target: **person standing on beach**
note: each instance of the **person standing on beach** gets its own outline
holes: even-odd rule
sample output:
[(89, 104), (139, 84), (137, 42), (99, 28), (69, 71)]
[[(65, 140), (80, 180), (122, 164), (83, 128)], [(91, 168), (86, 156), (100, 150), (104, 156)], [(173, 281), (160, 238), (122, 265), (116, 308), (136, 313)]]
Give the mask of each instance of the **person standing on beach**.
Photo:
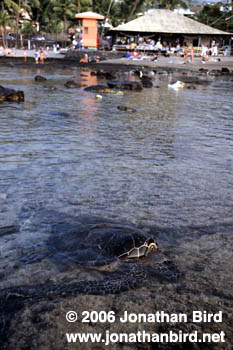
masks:
[(193, 46), (191, 46), (190, 51), (190, 63), (193, 64), (194, 62), (194, 50)]
[(202, 45), (202, 50), (200, 58), (201, 62), (204, 63), (207, 61), (208, 61), (208, 47), (204, 45)]
[(218, 56), (218, 47), (216, 43), (215, 43), (212, 48), (212, 56)]
[(27, 52), (24, 48), (24, 62), (28, 61), (27, 60)]
[(177, 57), (180, 56), (181, 48), (179, 43), (177, 43), (176, 48), (176, 55)]
[(35, 59), (35, 63), (38, 64), (39, 58), (39, 54), (37, 50), (36, 51), (34, 55)]
[(89, 59), (87, 54), (84, 54), (84, 58), (82, 58), (80, 59), (80, 63), (88, 63)]
[(40, 50), (40, 56), (39, 54), (40, 59), (40, 63), (43, 64), (44, 64), (44, 59), (45, 55), (43, 49)]
[(185, 45), (183, 49), (184, 64), (188, 63), (187, 62), (188, 54), (188, 49)]

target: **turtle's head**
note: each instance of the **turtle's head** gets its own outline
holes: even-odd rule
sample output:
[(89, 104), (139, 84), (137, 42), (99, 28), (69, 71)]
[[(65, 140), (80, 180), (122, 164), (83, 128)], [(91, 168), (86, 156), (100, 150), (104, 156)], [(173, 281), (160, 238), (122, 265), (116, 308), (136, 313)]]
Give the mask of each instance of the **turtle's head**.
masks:
[(159, 247), (157, 243), (154, 239), (150, 238), (145, 242), (146, 249), (145, 252), (145, 256), (146, 256), (152, 252), (159, 249)]

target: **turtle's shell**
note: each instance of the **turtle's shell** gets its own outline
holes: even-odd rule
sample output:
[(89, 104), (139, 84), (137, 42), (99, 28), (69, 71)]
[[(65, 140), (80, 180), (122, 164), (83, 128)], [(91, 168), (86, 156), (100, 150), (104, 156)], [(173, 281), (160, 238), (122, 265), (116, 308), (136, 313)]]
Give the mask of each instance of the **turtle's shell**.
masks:
[(153, 238), (148, 237), (144, 232), (136, 228), (127, 226), (122, 226), (114, 224), (106, 224), (88, 225), (84, 228), (78, 229), (73, 226), (67, 228), (67, 225), (59, 224), (54, 229), (50, 237), (48, 245), (53, 256), (57, 261), (64, 262), (68, 261), (82, 265), (95, 267), (108, 265), (118, 260), (118, 259), (131, 260), (145, 257), (152, 250), (157, 248), (157, 245)]

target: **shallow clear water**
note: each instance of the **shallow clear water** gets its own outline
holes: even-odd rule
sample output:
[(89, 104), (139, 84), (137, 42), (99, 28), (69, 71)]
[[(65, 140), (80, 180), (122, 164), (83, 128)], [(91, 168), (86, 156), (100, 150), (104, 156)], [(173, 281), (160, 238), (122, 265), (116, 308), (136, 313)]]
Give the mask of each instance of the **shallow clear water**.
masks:
[[(11, 270), (20, 259), (35, 249), (43, 250), (51, 230), (51, 223), (56, 221), (61, 213), (68, 216), (83, 217), (97, 217), (101, 219), (143, 227), (147, 231), (158, 237), (162, 244), (178, 242), (188, 238), (193, 239), (204, 232), (215, 233), (219, 228), (221, 232), (231, 233), (233, 225), (232, 213), (233, 205), (233, 155), (233, 83), (232, 79), (224, 79), (212, 80), (210, 85), (197, 85), (196, 90), (181, 90), (177, 91), (168, 88), (168, 81), (175, 78), (171, 76), (156, 76), (154, 85), (159, 86), (139, 92), (125, 92), (123, 97), (110, 94), (104, 95), (102, 100), (95, 99), (95, 94), (79, 89), (67, 89), (63, 84), (68, 80), (75, 79), (81, 81), (85, 86), (104, 82), (86, 72), (81, 72), (76, 68), (50, 71), (2, 68), (0, 72), (0, 84), (6, 87), (23, 90), (25, 94), (25, 102), (20, 104), (8, 103), (0, 104), (0, 213), (1, 227), (9, 225), (18, 224), (20, 228), (19, 232), (0, 237), (0, 267), (2, 282), (14, 274)], [(126, 105), (137, 109), (136, 113), (121, 112), (116, 107), (120, 105)], [(46, 75), (48, 81), (44, 83), (37, 83), (33, 80), (36, 74)], [(51, 92), (47, 87), (56, 85), (57, 90)], [(53, 214), (45, 215), (47, 210), (53, 210)], [(43, 265), (40, 269), (47, 269), (45, 259)], [(26, 280), (30, 279), (28, 273)]]

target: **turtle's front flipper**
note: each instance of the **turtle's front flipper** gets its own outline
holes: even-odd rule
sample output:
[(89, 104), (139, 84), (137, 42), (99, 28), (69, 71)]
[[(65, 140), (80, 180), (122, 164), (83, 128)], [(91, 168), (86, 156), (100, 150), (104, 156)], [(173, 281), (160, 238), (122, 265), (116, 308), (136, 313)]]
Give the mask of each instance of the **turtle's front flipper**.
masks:
[(80, 294), (98, 295), (115, 294), (137, 287), (141, 284), (146, 275), (144, 268), (141, 264), (128, 263), (127, 266), (127, 273), (122, 274), (122, 276), (115, 278), (108, 277), (102, 280), (88, 281), (81, 281), (68, 284), (61, 284), (47, 283), (35, 285), (27, 285), (7, 288), (0, 291), (0, 308), (5, 309), (14, 310), (20, 309), (26, 300), (30, 300), (34, 302), (38, 300), (50, 300), (59, 297), (65, 297), (74, 296)]
[(181, 275), (181, 273), (176, 265), (170, 260), (166, 260), (162, 262), (155, 265), (155, 266), (152, 273), (154, 274), (163, 280), (163, 279), (170, 282), (177, 282), (179, 278)]
[(60, 296), (65, 296), (81, 294), (96, 295), (118, 294), (124, 291), (130, 290), (140, 286), (141, 285), (146, 274), (142, 266), (140, 266), (137, 264), (129, 264), (130, 266), (128, 273), (118, 278), (106, 278), (102, 280), (94, 281), (83, 281), (66, 285), (62, 285), (58, 287), (57, 291)]

